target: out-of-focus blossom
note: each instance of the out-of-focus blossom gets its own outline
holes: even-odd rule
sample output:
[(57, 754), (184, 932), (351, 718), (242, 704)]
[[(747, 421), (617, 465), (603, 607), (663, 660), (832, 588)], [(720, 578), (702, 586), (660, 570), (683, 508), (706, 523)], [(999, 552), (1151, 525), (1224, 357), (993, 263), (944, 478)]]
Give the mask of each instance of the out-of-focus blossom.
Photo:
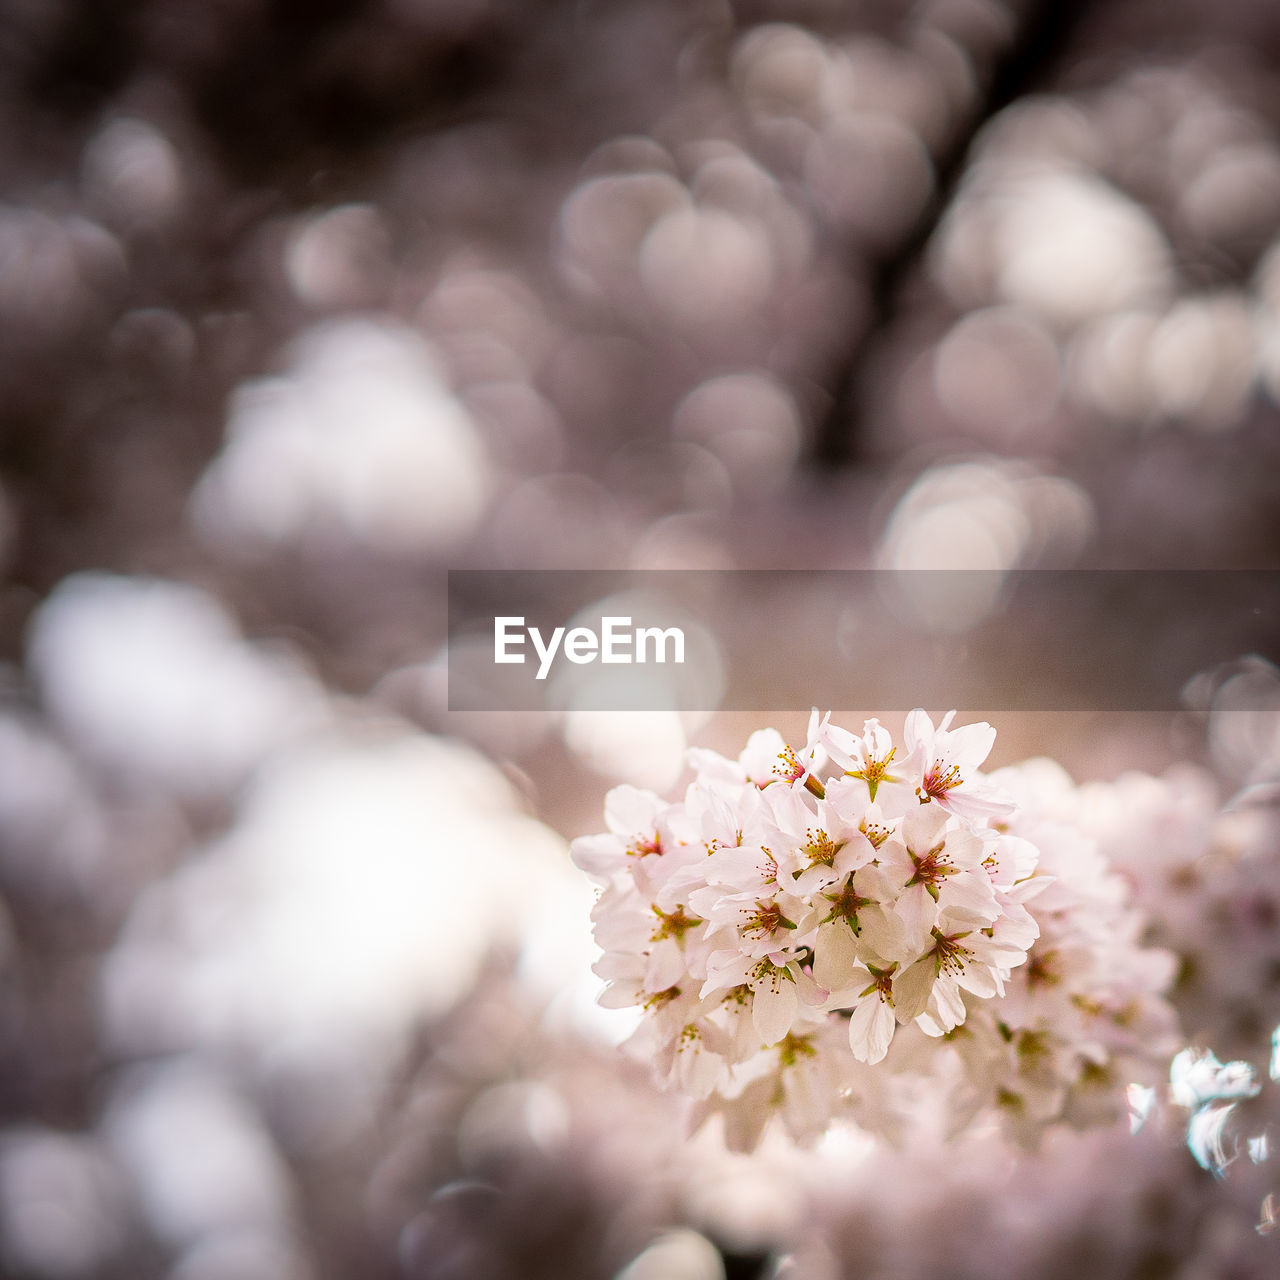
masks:
[(1177, 953), (1181, 965), (1170, 995), (1188, 1040), (1243, 1059), (1258, 1053), (1259, 1028), (1280, 1022), (1280, 989), (1275, 981), (1280, 954), (1274, 923), (1280, 915), (1280, 864), (1275, 857), (1276, 807), (1276, 679), (1270, 665), (1255, 657), (1192, 683), (1191, 695), (1208, 715), (1208, 743), (1215, 758), (1216, 772), (1184, 762), (1157, 776), (1128, 771), (1112, 781), (1093, 781), (1078, 788), (1050, 761), (1029, 762), (1022, 770), (1045, 819), (1079, 826), (1132, 887), (1133, 898), (1147, 919), (1149, 941)]
[(819, 132), (808, 148), (805, 167), (806, 182), (822, 212), (840, 229), (873, 247), (884, 248), (893, 244), (922, 212), (934, 186), (929, 154), (919, 134), (894, 115), (871, 111), (851, 113), (834, 119)]
[(50, 1279), (101, 1274), (115, 1261), (132, 1227), (129, 1191), (121, 1170), (101, 1144), (88, 1134), (58, 1131), (29, 1125), (0, 1131), (0, 1256), (7, 1271)]
[(1280, 671), (1270, 660), (1254, 654), (1230, 665), (1208, 681), (1210, 692), (1205, 709), (1209, 714), (1208, 737), (1215, 767), (1227, 778), (1245, 787), (1275, 783), (1280, 779)]
[[(96, 311), (102, 292), (118, 285), (126, 272), (121, 246), (109, 232), (87, 218), (59, 216), (33, 208), (0, 203), (0, 316), (19, 349), (71, 335)], [(32, 298), (41, 300), (38, 308), (31, 305)]]
[(423, 556), (448, 550), (471, 532), (486, 503), (491, 482), (489, 462), (473, 422), (443, 382), (437, 362), (423, 338), (398, 324), (364, 319), (347, 319), (318, 326), (299, 338), (284, 376), (244, 385), (234, 403), (223, 453), (209, 466), (193, 497), (193, 513), (201, 529), (215, 541), (269, 545), (318, 538), (327, 543), (348, 539), (385, 554)]
[(656, 321), (689, 343), (714, 350), (744, 342), (751, 347), (774, 324), (774, 302), (781, 284), (799, 279), (810, 258), (810, 231), (774, 178), (730, 143), (721, 141), (704, 149), (705, 158), (684, 183), (677, 174), (674, 160), (659, 147), (610, 148), (612, 164), (625, 170), (588, 174), (564, 202), (559, 221), (557, 258), (562, 274), (584, 301), (608, 304), (630, 322), (648, 329)]
[(446, 264), (419, 310), (419, 318), (459, 383), (492, 382), (500, 378), (531, 374), (546, 354), (555, 332), (543, 302), (524, 280), (514, 272), (476, 263), (469, 254)]
[[(596, 773), (617, 780), (664, 790), (673, 784), (681, 771), (689, 734), (704, 722), (723, 695), (726, 680), (721, 641), (703, 621), (659, 596), (625, 591), (594, 602), (573, 614), (566, 622), (566, 630), (579, 625), (598, 629), (604, 616), (644, 617), (648, 625), (659, 628), (678, 627), (683, 637), (680, 662), (675, 665), (632, 664), (624, 669), (562, 666), (551, 673), (546, 686), (547, 706), (563, 714), (563, 736), (572, 753)], [(697, 707), (705, 710), (681, 712), (680, 707)]]
[(111, 1148), (136, 1181), (145, 1215), (156, 1234), (171, 1242), (185, 1244), (230, 1230), (248, 1227), (283, 1228), (290, 1209), (291, 1181), (284, 1163), (250, 1107), (229, 1082), (205, 1064), (180, 1059), (138, 1069), (122, 1080), (108, 1106), (103, 1129)]
[(169, 1280), (220, 1280), (232, 1275), (238, 1280), (311, 1280), (317, 1274), (301, 1246), (284, 1232), (251, 1227), (223, 1231), (201, 1238), (184, 1249), (169, 1276)]
[(378, 300), (390, 277), (390, 249), (388, 231), (376, 208), (362, 204), (344, 205), (308, 216), (291, 229), (285, 249), (285, 271), (290, 284), (301, 300), (319, 308), (367, 306)]
[[(555, 990), (564, 988), (576, 953), (572, 879), (549, 830), (517, 812), (511, 786), (496, 770), (460, 746), (386, 727), (320, 740), (279, 753), (259, 773), (230, 832), (142, 895), (105, 967), (102, 999), (112, 1041), (133, 1050), (230, 1047), (287, 1074), (377, 1076), (399, 1050), (415, 1018), (441, 1014), (468, 988), (489, 949), (531, 947), (530, 980)], [(433, 944), (422, 947), (424, 921), (430, 922)], [(341, 1108), (334, 1106), (327, 1117), (341, 1126)]]
[(128, 887), (129, 876), (109, 859), (105, 819), (98, 800), (80, 769), (62, 746), (29, 719), (16, 714), (0, 713), (0, 869), (38, 895), (54, 902), (111, 900), (114, 882), (121, 890)]
[[(1273, 140), (1239, 139), (1213, 148), (1179, 197), (1177, 211), (1180, 221), (1195, 235), (1210, 243), (1224, 243), (1234, 248), (1242, 241), (1246, 244), (1273, 228), (1280, 213), (1280, 156)], [(1196, 115), (1190, 112), (1183, 127), (1191, 127)]]
[(160, 227), (180, 211), (186, 192), (186, 180), (177, 148), (155, 124), (138, 118), (120, 116), (108, 120), (88, 143), (82, 156), (80, 178), (87, 201), (109, 224), (128, 231)]
[(838, 54), (815, 34), (795, 25), (778, 23), (757, 25), (744, 33), (735, 47), (732, 70), (734, 84), (748, 109), (759, 117), (793, 119), (815, 124), (828, 110), (841, 78)]
[(1239, 1061), (1223, 1064), (1208, 1050), (1198, 1052), (1188, 1049), (1178, 1054), (1172, 1063), (1170, 1077), (1172, 1101), (1178, 1105), (1193, 1109), (1213, 1101), (1244, 1098), (1256, 1096), (1261, 1087), (1255, 1078), (1254, 1069), (1247, 1063)]
[(933, 372), (937, 398), (947, 414), (975, 438), (1017, 448), (1021, 440), (1039, 435), (1053, 415), (1059, 398), (1059, 356), (1052, 337), (1034, 313), (1020, 307), (999, 306), (973, 311), (957, 322), (936, 349)]
[(665, 788), (673, 785), (681, 772), (687, 736), (679, 714), (673, 710), (632, 710), (610, 711), (569, 707), (564, 720), (564, 739), (576, 758), (597, 773), (609, 778), (620, 778), (647, 786)]
[(1241, 296), (1222, 294), (1211, 297), (1192, 297), (1179, 302), (1161, 320), (1152, 335), (1148, 353), (1149, 374), (1161, 411), (1169, 418), (1209, 429), (1233, 425), (1238, 421), (1255, 377), (1257, 343), (1252, 318)]
[(961, 633), (987, 616), (999, 599), (1004, 574), (1017, 567), (1070, 565), (1087, 544), (1094, 525), (1094, 510), (1087, 494), (1071, 480), (1039, 473), (1028, 465), (989, 458), (937, 465), (922, 473), (895, 505), (882, 532), (876, 555), (877, 567), (897, 571), (988, 570), (967, 574), (897, 572), (888, 580), (891, 591), (931, 630)]
[(794, 399), (777, 380), (760, 371), (715, 376), (698, 385), (683, 398), (673, 414), (672, 434), (705, 445), (724, 465), (735, 487), (743, 492), (774, 491), (783, 486), (796, 461), (801, 443), (801, 422)]
[(1266, 1130), (1254, 1137), (1247, 1137), (1242, 1130), (1243, 1121), (1238, 1110), (1241, 1101), (1257, 1097), (1262, 1087), (1251, 1064), (1243, 1061), (1221, 1063), (1211, 1051), (1187, 1049), (1177, 1055), (1170, 1069), (1170, 1096), (1173, 1103), (1190, 1111), (1187, 1127), (1187, 1145), (1199, 1164), (1219, 1178), (1226, 1176), (1229, 1168), (1245, 1150), (1255, 1164), (1267, 1159), (1269, 1145)]
[[(1142, 428), (1169, 422), (1212, 433), (1245, 423), (1260, 360), (1264, 380), (1270, 380), (1272, 339), (1264, 254), (1254, 278), (1262, 304), (1256, 313), (1239, 291), (1244, 265), (1257, 260), (1273, 232), (1280, 187), (1280, 153), (1261, 116), (1202, 67), (1158, 66), (1140, 69), (1093, 93), (1026, 99), (1001, 112), (979, 136), (974, 161), (931, 246), (932, 272), (953, 304), (966, 310), (934, 357), (938, 399), (947, 416), (971, 433), (1015, 447), (1021, 434), (1050, 443), (1064, 427), (1032, 384), (1064, 392), (1061, 404), (1118, 425)], [(987, 349), (964, 340), (994, 304), (1010, 304), (1025, 317), (1023, 332)], [(1042, 325), (1065, 341), (1067, 358), (1059, 377), (1030, 335)], [(1006, 368), (1015, 340), (1022, 357)]]
[(1163, 421), (1183, 423), (1209, 432), (1237, 424), (1257, 374), (1259, 338), (1255, 321), (1243, 299), (1231, 293), (1183, 298), (1165, 311), (1125, 311), (1113, 313), (1084, 328), (1073, 345), (1071, 358), (1075, 394), (1085, 405), (1124, 425), (1144, 426)]
[(216, 794), (238, 783), (265, 754), (328, 716), (323, 697), (315, 683), (283, 655), (243, 642), (232, 619), (214, 598), (191, 586), (160, 580), (83, 573), (64, 580), (36, 614), (29, 637), (30, 661), (46, 703), (71, 740), (111, 768), (197, 796)]
[(555, 474), (527, 479), (514, 485), (497, 500), (491, 520), (491, 535), (498, 564), (503, 567), (578, 567), (611, 566), (622, 561), (633, 528), (614, 496), (601, 484), (582, 474)]
[(948, 292), (962, 305), (997, 301), (1025, 305), (1053, 322), (1069, 327), (1099, 315), (1165, 299), (1173, 286), (1169, 248), (1156, 222), (1135, 202), (1095, 174), (1069, 169), (987, 169), (980, 162), (970, 186), (946, 218), (937, 247), (936, 270)]

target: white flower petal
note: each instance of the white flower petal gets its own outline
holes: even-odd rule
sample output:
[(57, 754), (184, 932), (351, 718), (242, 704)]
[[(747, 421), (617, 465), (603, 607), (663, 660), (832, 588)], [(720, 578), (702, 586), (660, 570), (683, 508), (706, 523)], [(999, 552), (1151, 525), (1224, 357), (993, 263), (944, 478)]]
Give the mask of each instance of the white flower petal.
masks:
[(937, 966), (932, 954), (924, 956), (895, 977), (893, 985), (894, 999), (894, 1011), (897, 1021), (903, 1023), (910, 1021), (925, 1011), (937, 977)]
[(650, 954), (645, 977), (645, 989), (650, 992), (664, 991), (677, 984), (687, 972), (682, 949), (674, 939), (668, 938), (654, 943)]
[(762, 1044), (769, 1046), (783, 1039), (790, 1029), (795, 1017), (798, 999), (794, 982), (775, 974), (755, 987), (752, 1010), (753, 1024)]
[(652, 792), (625, 784), (610, 789), (605, 799), (605, 818), (610, 830), (620, 835), (628, 836), (638, 833), (652, 833), (656, 824), (657, 815), (668, 806), (661, 798)]
[(892, 1009), (874, 992), (860, 1002), (850, 1018), (849, 1027), (850, 1048), (855, 1058), (870, 1065), (880, 1062), (886, 1055), (895, 1030), (896, 1023)]
[(860, 991), (870, 979), (867, 971), (858, 964), (859, 955), (858, 942), (848, 924), (838, 918), (818, 929), (813, 966), (813, 976), (817, 983), (834, 994), (849, 992), (856, 982), (861, 982)]
[(926, 949), (931, 931), (937, 919), (937, 905), (923, 884), (917, 884), (906, 889), (896, 903), (895, 910), (904, 932), (904, 946), (917, 953)]
[(959, 764), (966, 777), (970, 771), (981, 766), (994, 746), (996, 731), (988, 722), (977, 722), (946, 732), (945, 751), (949, 760)]
[(906, 717), (904, 727), (904, 741), (908, 752), (914, 752), (917, 748), (922, 746), (929, 750), (933, 747), (935, 732), (932, 720), (922, 708), (914, 708)]
[(570, 857), (574, 864), (587, 874), (599, 880), (607, 881), (624, 869), (626, 861), (625, 846), (617, 836), (606, 834), (579, 837), (570, 844)]
[(931, 1019), (941, 1027), (944, 1032), (951, 1030), (965, 1021), (966, 1011), (962, 996), (954, 983), (949, 979), (943, 978), (934, 983), (928, 1013)]
[(939, 891), (940, 900), (949, 911), (958, 911), (989, 921), (994, 920), (999, 914), (999, 909), (990, 883), (983, 872), (962, 872), (946, 878)]
[(862, 945), (874, 952), (877, 957), (886, 961), (906, 959), (912, 950), (908, 943), (906, 929), (896, 913), (876, 905), (859, 909), (858, 916), (860, 930), (859, 939)]

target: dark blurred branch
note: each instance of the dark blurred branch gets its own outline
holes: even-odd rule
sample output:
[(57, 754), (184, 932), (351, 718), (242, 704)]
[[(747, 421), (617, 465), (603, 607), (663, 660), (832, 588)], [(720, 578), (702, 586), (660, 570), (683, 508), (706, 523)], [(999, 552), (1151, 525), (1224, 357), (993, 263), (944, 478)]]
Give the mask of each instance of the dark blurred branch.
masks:
[(726, 1280), (762, 1280), (772, 1260), (770, 1256), (762, 1254), (737, 1252), (721, 1247), (720, 1252)]
[(1060, 68), (1074, 36), (1093, 7), (1095, 0), (1077, 0), (1071, 5), (1052, 0), (1032, 0), (1019, 15), (1020, 20), (1012, 42), (991, 70), (979, 105), (966, 124), (934, 160), (935, 183), (933, 198), (896, 247), (875, 264), (868, 289), (869, 315), (841, 365), (834, 370), (829, 382), (832, 399), (828, 412), (815, 433), (813, 460), (820, 471), (847, 465), (858, 457), (859, 424), (866, 380), (874, 347), (881, 334), (893, 327), (902, 302), (903, 288), (914, 272), (966, 172), (973, 140), (995, 115), (1017, 99), (1048, 84)]

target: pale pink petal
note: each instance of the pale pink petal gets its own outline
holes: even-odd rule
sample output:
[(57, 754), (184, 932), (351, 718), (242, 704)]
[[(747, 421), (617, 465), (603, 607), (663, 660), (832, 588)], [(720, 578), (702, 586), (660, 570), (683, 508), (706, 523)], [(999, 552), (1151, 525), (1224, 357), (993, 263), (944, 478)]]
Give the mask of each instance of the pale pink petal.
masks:
[(752, 733), (739, 759), (741, 765), (751, 782), (761, 785), (778, 780), (779, 775), (774, 769), (781, 764), (779, 757), (788, 745), (777, 730), (769, 728)]
[(877, 896), (890, 897), (897, 893), (915, 875), (915, 866), (910, 857), (904, 844), (896, 836), (885, 841), (877, 851), (878, 871), (886, 888)]
[(996, 730), (987, 722), (978, 722), (948, 731), (944, 740), (945, 745), (942, 749), (949, 760), (960, 765), (965, 775), (982, 764), (990, 753), (996, 739)]
[(965, 783), (937, 797), (938, 806), (970, 822), (981, 824), (1010, 815), (1017, 808), (1014, 802), (997, 791), (982, 784)]
[(707, 959), (707, 978), (700, 991), (700, 998), (704, 998), (711, 992), (721, 991), (741, 985), (746, 981), (748, 972), (755, 967), (756, 961), (734, 950), (725, 949), (713, 952)]
[(778, 831), (797, 838), (815, 823), (814, 812), (806, 801), (807, 791), (788, 787), (769, 787), (763, 794), (768, 817), (772, 817), (772, 824)]
[(773, 876), (776, 866), (759, 846), (744, 845), (719, 849), (709, 858), (704, 859), (706, 880), (711, 883), (731, 884), (743, 889), (764, 883)]
[(904, 739), (908, 752), (913, 752), (919, 747), (924, 747), (927, 751), (932, 749), (935, 732), (932, 720), (922, 708), (916, 708), (907, 714), (904, 725)]
[(858, 870), (870, 864), (876, 856), (876, 850), (869, 840), (859, 830), (851, 833), (843, 846), (836, 855), (832, 867), (835, 878), (839, 879), (852, 871)]
[(857, 1060), (873, 1065), (886, 1056), (896, 1025), (892, 1009), (875, 992), (860, 1002), (849, 1019), (849, 1035), (851, 1051)]
[(794, 877), (790, 886), (796, 895), (807, 898), (820, 893), (838, 880), (844, 878), (834, 865), (829, 867), (821, 863), (817, 863), (802, 870), (798, 876)]
[(905, 819), (901, 831), (901, 836), (908, 849), (919, 858), (944, 839), (944, 830), (949, 820), (949, 815), (935, 805), (918, 805)]
[(1034, 939), (1029, 939), (1026, 945), (1020, 946), (1002, 937), (988, 938), (981, 934), (965, 941), (970, 946), (981, 963), (992, 968), (1002, 968), (1007, 970), (1022, 964), (1026, 959), (1026, 949)]
[(962, 997), (956, 986), (948, 979), (941, 979), (934, 984), (928, 1015), (945, 1031), (949, 1031), (966, 1020), (966, 1011)]
[(700, 780), (709, 780), (732, 783), (745, 781), (746, 775), (739, 762), (729, 760), (714, 751), (703, 748), (691, 748), (686, 751), (685, 760)]
[(871, 980), (867, 971), (858, 965), (858, 942), (849, 926), (843, 920), (837, 919), (819, 928), (813, 966), (813, 975), (818, 984), (832, 993), (848, 992), (855, 982), (861, 982), (860, 990)]
[(1017, 902), (1004, 904), (1004, 913), (994, 926), (996, 937), (1001, 944), (1025, 952), (1040, 935), (1040, 928), (1038, 923), (1026, 908)]
[(642, 1003), (643, 994), (639, 982), (634, 980), (629, 982), (614, 982), (604, 988), (597, 997), (597, 1002), (601, 1007), (609, 1009), (630, 1008)]
[(897, 1021), (903, 1023), (910, 1021), (926, 1010), (937, 976), (937, 967), (932, 954), (921, 958), (895, 977), (893, 984), (894, 1000), (894, 1011)]
[(829, 997), (830, 993), (829, 989), (821, 986), (808, 972), (795, 966), (792, 971), (799, 1000), (804, 1004), (814, 1008), (822, 1006)]
[(1010, 886), (1031, 876), (1038, 863), (1039, 851), (1035, 845), (1022, 837), (1003, 835), (998, 837), (988, 855), (988, 872), (994, 884), (1005, 886)]
[(917, 884), (906, 889), (896, 903), (895, 910), (903, 930), (904, 946), (917, 952), (924, 950), (937, 917), (937, 905), (923, 884)]
[(718, 1056), (711, 1052), (699, 1032), (689, 1036), (677, 1037), (674, 1070), (685, 1093), (694, 1098), (705, 1098), (713, 1092), (721, 1081), (724, 1066)]
[(664, 991), (676, 984), (686, 975), (687, 971), (682, 949), (673, 938), (664, 938), (653, 944), (649, 957), (645, 978), (645, 989), (650, 992)]
[(882, 726), (877, 718), (872, 718), (864, 721), (864, 730), (863, 737), (871, 757), (882, 761), (893, 747), (892, 737), (888, 730)]
[(607, 881), (624, 869), (626, 862), (626, 845), (615, 835), (599, 834), (576, 838), (570, 845), (570, 856), (575, 865), (587, 874), (597, 879)]
[(687, 895), (687, 902), (690, 909), (703, 919), (714, 920), (719, 919), (719, 910), (722, 903), (733, 903), (740, 895), (729, 894), (720, 884), (695, 889)]
[(738, 1099), (723, 1103), (721, 1109), (723, 1118), (725, 1146), (732, 1152), (744, 1155), (754, 1150), (759, 1143), (766, 1125), (774, 1112), (769, 1099), (774, 1084), (770, 1079), (754, 1083), (745, 1090)]
[(922, 769), (920, 762), (909, 757), (900, 766), (896, 758), (893, 765), (895, 777), (881, 780), (876, 793), (876, 804), (882, 811), (886, 819), (892, 819), (918, 811), (921, 807), (914, 790), (921, 783)]
[(1000, 914), (993, 889), (985, 874), (981, 872), (962, 872), (946, 879), (940, 889), (940, 899), (948, 911), (961, 912), (988, 921), (994, 920)]
[(954, 866), (963, 870), (972, 870), (982, 866), (985, 850), (981, 840), (968, 832), (952, 830), (945, 835), (945, 854), (948, 861)]
[(678, 903), (690, 901), (689, 894), (690, 890), (705, 887), (707, 883), (706, 869), (701, 862), (694, 862), (678, 868), (665, 881), (660, 888), (656, 905), (669, 912)]
[(879, 958), (885, 961), (905, 958), (919, 949), (909, 946), (906, 928), (895, 912), (873, 905), (859, 909), (858, 918), (860, 928), (859, 941)]
[[(858, 895), (884, 902), (894, 898), (904, 881), (893, 878), (884, 865), (867, 864), (856, 871), (852, 878), (852, 883)], [(903, 863), (902, 868), (905, 879), (910, 879), (907, 868), (914, 870), (904, 851), (902, 855)], [(887, 843), (882, 849), (891, 847)]]
[(1023, 880), (1003, 891), (1010, 900), (1019, 903), (1024, 903), (1033, 899), (1057, 883), (1057, 877), (1038, 872), (1026, 880)]
[(775, 973), (755, 987), (752, 1010), (753, 1026), (762, 1043), (766, 1046), (776, 1044), (788, 1033), (794, 1020), (798, 1001), (794, 982)]
[(823, 743), (832, 762), (841, 770), (856, 771), (863, 766), (859, 758), (858, 741), (852, 733), (838, 726), (827, 723), (823, 729)]
[(610, 830), (618, 834), (627, 836), (639, 833), (652, 833), (656, 825), (658, 814), (669, 806), (654, 793), (626, 784), (610, 789), (605, 799), (605, 818)]

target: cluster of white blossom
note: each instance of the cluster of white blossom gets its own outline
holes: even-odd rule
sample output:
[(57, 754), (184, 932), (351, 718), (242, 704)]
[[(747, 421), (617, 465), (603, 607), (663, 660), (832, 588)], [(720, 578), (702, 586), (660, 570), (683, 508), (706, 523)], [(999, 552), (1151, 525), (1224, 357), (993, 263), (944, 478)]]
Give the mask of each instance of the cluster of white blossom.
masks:
[(775, 1114), (797, 1141), (813, 1141), (840, 1117), (893, 1139), (926, 1101), (934, 1121), (955, 1132), (981, 1115), (999, 1117), (1013, 1136), (1030, 1143), (1055, 1119), (1082, 1125), (1124, 1113), (1126, 1084), (1155, 1079), (1177, 1045), (1174, 1015), (1162, 996), (1173, 976), (1173, 957), (1140, 946), (1141, 919), (1127, 904), (1127, 890), (1082, 829), (1039, 813), (1035, 764), (983, 776), (996, 731), (984, 722), (951, 729), (952, 712), (938, 726), (919, 708), (908, 715), (900, 747), (875, 719), (857, 736), (813, 712), (803, 748), (795, 750), (772, 728), (754, 733), (736, 762), (702, 749), (688, 754), (695, 777), (679, 803), (625, 785), (610, 792), (604, 810), (609, 831), (573, 842), (574, 861), (604, 888), (593, 913), (605, 1005), (644, 1010), (629, 1048), (654, 1064), (660, 1083), (696, 1098), (695, 1123), (721, 1113), (730, 1146), (750, 1149)]

